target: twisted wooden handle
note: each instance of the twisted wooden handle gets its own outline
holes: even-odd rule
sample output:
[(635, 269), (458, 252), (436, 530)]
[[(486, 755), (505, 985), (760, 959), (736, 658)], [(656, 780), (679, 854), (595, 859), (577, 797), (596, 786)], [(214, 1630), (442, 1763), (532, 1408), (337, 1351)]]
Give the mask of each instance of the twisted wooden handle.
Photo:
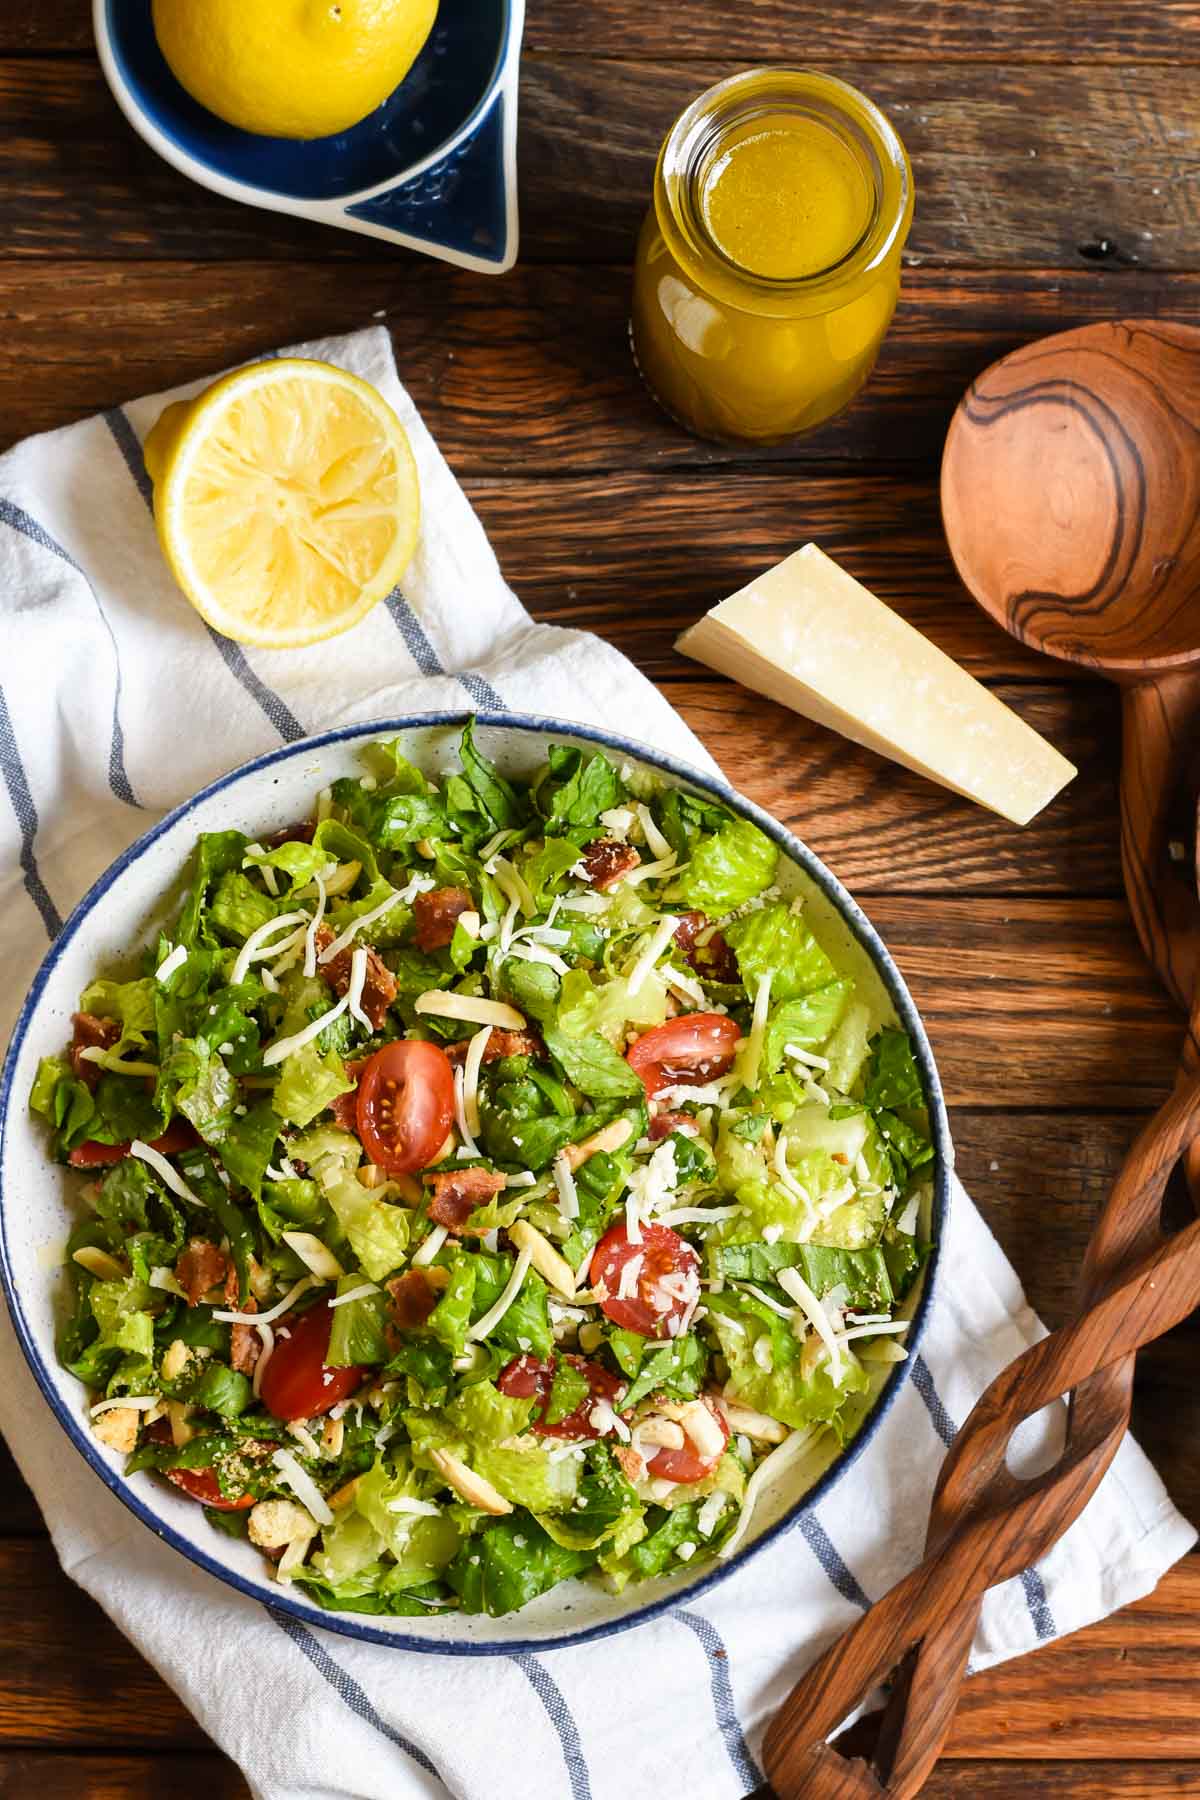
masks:
[[(1162, 1196), (1172, 1168), (1200, 1130), (1200, 1084), (1188, 1074), (1135, 1141), (1088, 1247), (1078, 1316), (1005, 1368), (981, 1397), (946, 1458), (934, 1497), (924, 1562), (885, 1596), (801, 1679), (775, 1717), (764, 1743), (765, 1770), (780, 1800), (909, 1800), (923, 1785), (949, 1730), (985, 1590), (1036, 1562), (1078, 1517), (1099, 1484), (1127, 1430), (1135, 1351), (1187, 1315), (1200, 1299), (1200, 1220), (1165, 1243), (1158, 1229)], [(1073, 1394), (1067, 1439), (1057, 1464), (1028, 1482), (1009, 1473), (1005, 1460), (1014, 1429), (1053, 1400)], [(871, 1764), (847, 1760), (826, 1741), (850, 1712), (892, 1674), (897, 1676)]]

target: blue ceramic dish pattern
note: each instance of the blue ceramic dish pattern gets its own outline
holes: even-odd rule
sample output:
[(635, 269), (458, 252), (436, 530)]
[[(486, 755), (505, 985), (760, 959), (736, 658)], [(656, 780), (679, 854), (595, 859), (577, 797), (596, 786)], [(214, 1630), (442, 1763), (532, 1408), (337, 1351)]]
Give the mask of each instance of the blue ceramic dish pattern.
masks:
[(303, 142), (256, 135), (228, 125), (194, 101), (173, 76), (155, 40), (150, 0), (97, 0), (96, 23), (102, 58), (117, 99), (143, 137), (193, 178), (249, 202), (390, 237), (472, 265), (509, 266), (515, 253), (516, 226), (511, 161), (516, 99), (514, 73), (524, 10), (510, 0), (442, 0), (432, 34), (406, 79), (377, 110), (345, 133)]

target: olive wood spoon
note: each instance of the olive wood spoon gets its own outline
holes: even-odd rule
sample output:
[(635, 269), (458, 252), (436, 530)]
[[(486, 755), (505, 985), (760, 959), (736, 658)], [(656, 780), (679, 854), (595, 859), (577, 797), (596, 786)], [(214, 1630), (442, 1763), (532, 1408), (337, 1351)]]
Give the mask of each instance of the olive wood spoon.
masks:
[(1200, 929), (1190, 871), (1200, 737), (1200, 327), (1138, 319), (1098, 324), (1041, 339), (1000, 359), (975, 380), (954, 414), (941, 467), (942, 515), (951, 555), (966, 588), (999, 625), (1033, 649), (1104, 673), (1122, 687), (1124, 731), (1121, 789), (1122, 860), (1127, 894), (1143, 948), (1180, 1007), (1190, 1009), (1200, 957)]

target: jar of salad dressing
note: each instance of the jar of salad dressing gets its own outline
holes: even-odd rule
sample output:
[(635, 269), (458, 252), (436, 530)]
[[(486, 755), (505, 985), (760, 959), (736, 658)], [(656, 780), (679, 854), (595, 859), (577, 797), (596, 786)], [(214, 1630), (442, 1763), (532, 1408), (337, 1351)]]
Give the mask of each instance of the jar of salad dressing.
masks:
[(733, 77), (706, 91), (681, 115), (666, 138), (657, 165), (653, 201), (638, 242), (632, 310), (632, 341), (640, 372), (657, 399), (682, 425), (704, 437), (766, 443), (809, 431), (847, 406), (872, 369), (897, 300), (901, 253), (912, 217), (913, 187), (907, 153), (888, 120), (862, 93), (832, 76), (801, 70), (762, 68)]

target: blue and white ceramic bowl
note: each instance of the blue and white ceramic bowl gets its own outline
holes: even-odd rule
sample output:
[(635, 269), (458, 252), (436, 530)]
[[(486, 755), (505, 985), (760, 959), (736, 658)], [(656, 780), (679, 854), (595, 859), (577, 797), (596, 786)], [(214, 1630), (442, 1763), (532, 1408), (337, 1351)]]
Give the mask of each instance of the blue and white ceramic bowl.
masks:
[(480, 272), (498, 274), (512, 267), (517, 255), (516, 138), (518, 72), (525, 0), (442, 0), (432, 34), (406, 79), (383, 105), (347, 132), (305, 143), (259, 136), (226, 124), (193, 100), (175, 79), (156, 44), (149, 0), (93, 0), (94, 28), (101, 64), (117, 102), (135, 129), (165, 160), (206, 188), (253, 206), (297, 215), (386, 240)]
[[(161, 1538), (230, 1586), (316, 1625), (391, 1646), (448, 1655), (538, 1650), (611, 1634), (699, 1595), (796, 1522), (865, 1452), (902, 1383), (922, 1333), (936, 1269), (936, 1248), (921, 1284), (908, 1301), (910, 1362), (877, 1369), (873, 1410), (843, 1454), (827, 1449), (793, 1464), (761, 1497), (742, 1547), (727, 1561), (628, 1587), (619, 1598), (588, 1582), (564, 1583), (517, 1613), (500, 1619), (452, 1614), (401, 1619), (330, 1613), (270, 1577), (261, 1555), (247, 1542), (216, 1534), (195, 1503), (147, 1472), (125, 1477), (121, 1457), (101, 1444), (88, 1427), (86, 1390), (57, 1363), (54, 1344), (63, 1248), (78, 1205), (78, 1176), (48, 1162), (45, 1134), (26, 1103), (39, 1058), (62, 1051), (80, 991), (97, 972), (129, 961), (131, 948), (151, 941), (201, 832), (237, 827), (262, 837), (306, 812), (320, 786), (361, 771), (358, 750), (381, 735), (402, 735), (408, 756), (433, 772), (453, 766), (464, 714), (441, 714), (359, 725), (283, 747), (216, 781), (145, 834), (100, 878), (66, 923), (36, 977), (15, 1029), (0, 1085), (0, 1274), (22, 1350), (60, 1426), (106, 1485)], [(611, 734), (544, 718), (479, 714), (478, 742), (507, 775), (529, 777), (544, 762), (549, 742), (604, 747), (619, 760), (675, 785), (713, 795), (758, 825), (780, 846), (779, 883), (785, 896), (803, 896), (813, 928), (838, 961), (851, 967), (878, 1021), (899, 1020), (913, 1039), (928, 1101), (936, 1150), (935, 1174), (923, 1224), (940, 1245), (945, 1233), (952, 1159), (945, 1106), (926, 1033), (901, 977), (871, 924), (837, 880), (803, 844), (761, 810), (687, 766)]]

